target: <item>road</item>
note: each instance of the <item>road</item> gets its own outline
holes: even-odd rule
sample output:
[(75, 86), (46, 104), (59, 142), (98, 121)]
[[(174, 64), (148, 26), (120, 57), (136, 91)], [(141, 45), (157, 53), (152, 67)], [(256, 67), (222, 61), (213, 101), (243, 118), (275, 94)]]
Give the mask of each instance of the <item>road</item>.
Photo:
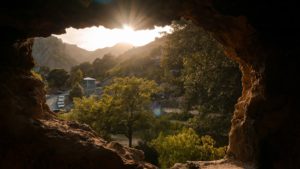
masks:
[(52, 112), (54, 110), (57, 109), (57, 103), (56, 105), (58, 95), (49, 95), (46, 99), (46, 103), (49, 107)]
[(46, 97), (46, 103), (49, 107), (51, 111), (52, 111), (56, 109), (58, 109), (57, 104), (57, 100), (58, 96), (63, 95), (66, 97), (68, 97), (65, 95), (68, 95), (69, 91), (65, 91), (64, 93), (60, 94), (56, 94), (50, 95)]

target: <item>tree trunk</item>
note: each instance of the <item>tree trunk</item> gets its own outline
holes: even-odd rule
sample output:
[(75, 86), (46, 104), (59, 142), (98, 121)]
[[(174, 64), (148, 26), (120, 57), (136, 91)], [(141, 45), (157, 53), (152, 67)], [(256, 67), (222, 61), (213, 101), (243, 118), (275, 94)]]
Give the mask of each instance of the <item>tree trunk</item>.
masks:
[(132, 147), (132, 134), (133, 134), (132, 130), (132, 126), (130, 125), (128, 125), (128, 135), (129, 147)]

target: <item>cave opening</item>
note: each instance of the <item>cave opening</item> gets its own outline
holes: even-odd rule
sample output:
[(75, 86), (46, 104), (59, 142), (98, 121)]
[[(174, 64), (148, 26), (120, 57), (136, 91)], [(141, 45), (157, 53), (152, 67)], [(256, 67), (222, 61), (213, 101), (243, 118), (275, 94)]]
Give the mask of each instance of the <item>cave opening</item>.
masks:
[[(133, 147), (144, 151), (146, 161), (164, 168), (173, 166), (177, 162), (184, 162), (190, 160), (215, 160), (224, 158), (228, 144), (228, 138), (234, 106), (241, 95), (241, 74), (238, 64), (225, 56), (224, 47), (210, 33), (189, 20), (182, 19), (174, 22), (169, 26), (152, 29), (135, 31), (127, 26), (122, 29), (107, 29), (102, 26), (80, 29), (68, 28), (64, 35), (55, 35), (45, 38), (34, 38), (32, 49), (32, 56), (35, 61), (35, 66), (32, 70), (33, 75), (44, 82), (46, 93), (46, 102), (50, 109), (59, 119), (75, 121), (88, 125), (101, 137), (109, 141), (114, 141), (125, 146)], [(129, 115), (134, 116), (135, 120), (132, 129), (132, 135), (128, 135), (128, 122)], [(133, 96), (135, 91), (131, 88), (139, 88), (137, 92), (151, 97)], [(185, 142), (172, 142), (172, 138), (179, 138), (184, 136)], [(179, 154), (177, 158), (172, 159), (172, 153)], [(129, 106), (132, 99), (137, 106)], [(211, 149), (201, 150), (206, 146), (211, 146)], [(190, 147), (182, 148), (186, 144), (190, 144)], [(166, 147), (162, 147), (162, 144), (170, 144)], [(131, 114), (128, 109), (134, 109)], [(146, 92), (153, 89), (152, 93)], [(202, 155), (206, 151), (207, 155)], [(192, 140), (195, 137), (199, 139)], [(114, 94), (110, 93), (114, 90)]]
[[(242, 74), (242, 94), (235, 107), (230, 130), (227, 157), (258, 168), (280, 169), (285, 168), (299, 168), (299, 128), (299, 102), (298, 95), (299, 77), (297, 73), (299, 63), (298, 59), (299, 26), (297, 26), (297, 3), (292, 1), (282, 2), (238, 1), (201, 0), (173, 1), (166, 0), (155, 3), (150, 0), (117, 0), (105, 1), (83, 0), (57, 1), (48, 0), (43, 2), (38, 0), (26, 1), (7, 1), (5, 5), (1, 6), (1, 31), (5, 32), (2, 38), (0, 48), (2, 52), (2, 57), (0, 73), (1, 79), (0, 129), (2, 134), (0, 138), (0, 168), (101, 168), (105, 167), (113, 169), (122, 168), (156, 168), (143, 161), (143, 153), (137, 150), (121, 146), (115, 143), (107, 143), (90, 130), (88, 126), (76, 123), (56, 120), (47, 106), (43, 84), (32, 75), (31, 70), (34, 64), (31, 54), (33, 42), (32, 37), (46, 37), (52, 34), (62, 34), (66, 27), (82, 28), (97, 25), (104, 25), (108, 27), (120, 27), (120, 19), (127, 19), (128, 23), (132, 22), (131, 17), (135, 18), (137, 13), (145, 13), (139, 20), (148, 22), (141, 22), (139, 28), (151, 27), (155, 24), (163, 25), (184, 16), (194, 21), (198, 25), (211, 32), (216, 39), (224, 46), (226, 55), (239, 64)], [(187, 163), (183, 167), (198, 168), (195, 163)], [(119, 13), (126, 14), (121, 18), (115, 15), (116, 9)], [(127, 13), (128, 9), (135, 9), (135, 13)]]

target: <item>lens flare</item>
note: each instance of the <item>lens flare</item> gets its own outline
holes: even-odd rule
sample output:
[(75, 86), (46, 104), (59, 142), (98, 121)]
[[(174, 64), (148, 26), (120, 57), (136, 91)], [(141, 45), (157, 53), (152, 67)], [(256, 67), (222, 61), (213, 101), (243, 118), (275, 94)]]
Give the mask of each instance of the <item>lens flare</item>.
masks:
[(154, 102), (151, 107), (152, 111), (154, 114), (154, 115), (158, 117), (162, 115), (161, 105), (159, 104), (160, 103)]

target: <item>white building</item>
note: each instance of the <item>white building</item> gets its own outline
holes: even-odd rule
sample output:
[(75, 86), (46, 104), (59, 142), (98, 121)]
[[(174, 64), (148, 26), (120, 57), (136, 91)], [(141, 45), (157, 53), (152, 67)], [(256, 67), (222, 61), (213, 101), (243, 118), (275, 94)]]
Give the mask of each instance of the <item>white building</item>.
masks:
[(87, 77), (83, 79), (84, 81), (84, 88), (87, 89), (95, 89), (96, 87), (96, 79), (89, 77)]
[(93, 94), (95, 92), (96, 88), (96, 79), (89, 77), (85, 77), (83, 80), (83, 84), (85, 96), (86, 94), (87, 96)]

